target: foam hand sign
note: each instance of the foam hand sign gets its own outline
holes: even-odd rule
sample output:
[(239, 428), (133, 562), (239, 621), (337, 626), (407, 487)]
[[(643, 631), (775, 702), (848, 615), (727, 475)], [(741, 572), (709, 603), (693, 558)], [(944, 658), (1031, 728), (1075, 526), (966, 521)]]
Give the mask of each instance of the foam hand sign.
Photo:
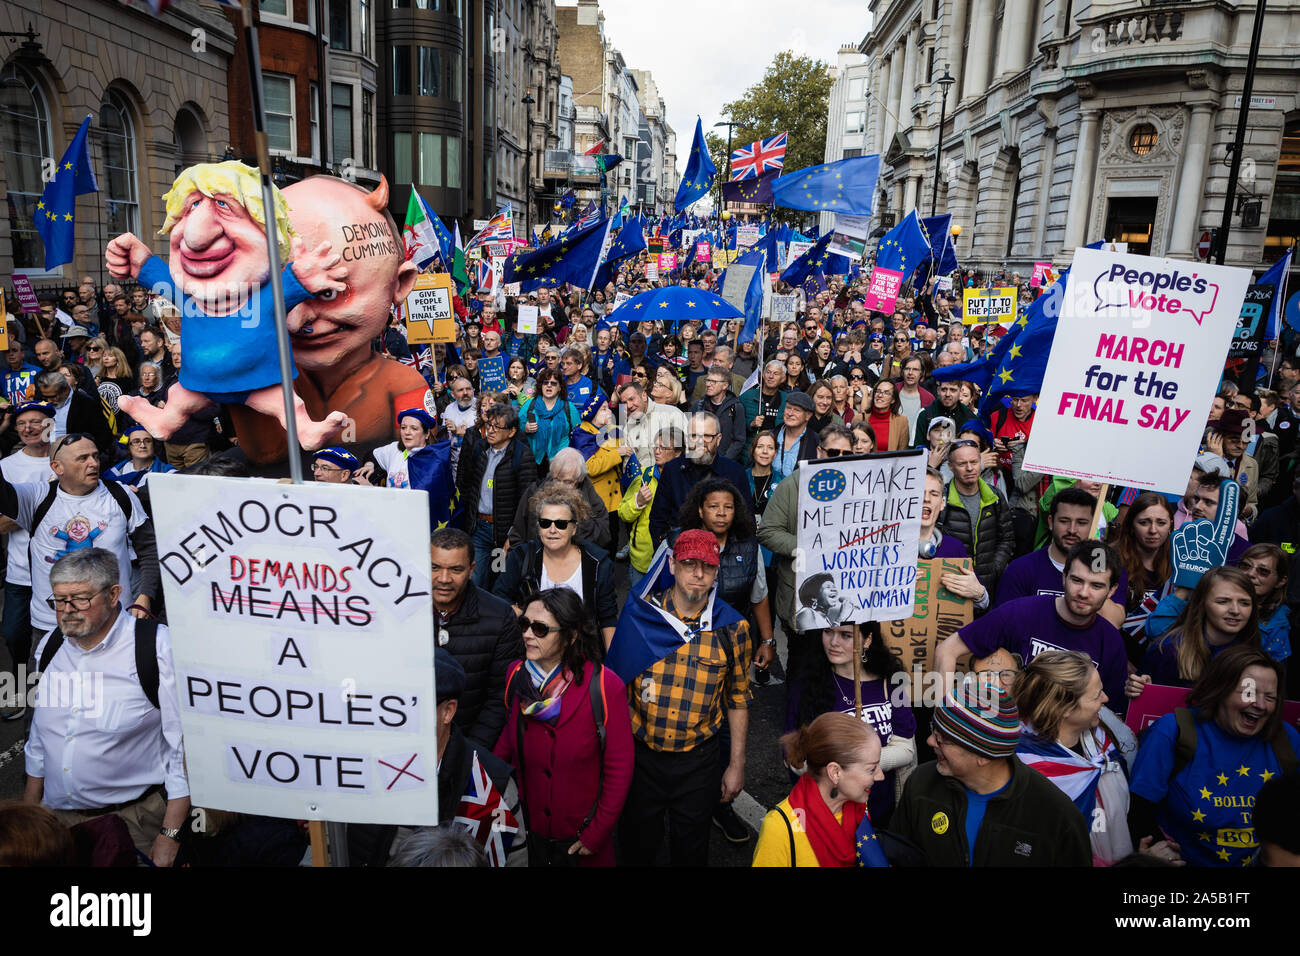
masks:
[(1171, 535), (1171, 556), (1174, 567), (1174, 587), (1193, 588), (1210, 568), (1224, 564), (1235, 533), (1241, 489), (1236, 481), (1226, 480), (1221, 484), (1218, 508), (1213, 522), (1204, 519), (1188, 522)]

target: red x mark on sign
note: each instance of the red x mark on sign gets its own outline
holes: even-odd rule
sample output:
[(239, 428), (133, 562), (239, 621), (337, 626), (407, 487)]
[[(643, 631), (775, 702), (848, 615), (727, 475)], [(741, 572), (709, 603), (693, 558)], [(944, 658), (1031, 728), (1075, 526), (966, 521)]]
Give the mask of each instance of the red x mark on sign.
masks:
[[(392, 779), (386, 786), (385, 790), (392, 790), (399, 782), (403, 776), (411, 777), (413, 781), (402, 781), (403, 786), (398, 786), (399, 790), (425, 782), (424, 777), (420, 776), (414, 771), (409, 769), (418, 759), (419, 754), (412, 754), (400, 768), (388, 760), (399, 761), (405, 758), (398, 756), (391, 756), (387, 759), (377, 757), (377, 761), (380, 765), (396, 772)], [(414, 770), (423, 769), (417, 765)]]

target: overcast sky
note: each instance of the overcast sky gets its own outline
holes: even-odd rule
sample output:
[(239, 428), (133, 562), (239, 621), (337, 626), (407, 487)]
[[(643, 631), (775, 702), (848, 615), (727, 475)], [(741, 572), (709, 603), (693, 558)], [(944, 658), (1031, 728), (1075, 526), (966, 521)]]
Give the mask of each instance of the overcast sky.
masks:
[[(759, 81), (775, 55), (785, 49), (833, 63), (840, 44), (861, 42), (870, 21), (866, 0), (746, 0), (601, 0), (607, 39), (621, 51), (629, 68), (651, 71), (666, 105), (668, 122), (677, 134), (680, 171), (684, 169), (698, 113), (707, 132), (722, 118), (721, 105), (740, 97), (748, 87)], [(574, 2), (559, 0), (558, 6), (575, 6)]]

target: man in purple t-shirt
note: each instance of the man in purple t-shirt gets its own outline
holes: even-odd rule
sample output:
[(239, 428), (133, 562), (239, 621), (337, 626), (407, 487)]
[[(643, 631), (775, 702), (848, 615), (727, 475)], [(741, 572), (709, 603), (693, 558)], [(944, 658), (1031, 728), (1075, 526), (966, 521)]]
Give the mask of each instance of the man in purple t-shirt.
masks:
[[(1018, 598), (1036, 595), (1063, 595), (1063, 573), (1066, 556), (1074, 546), (1088, 537), (1096, 504), (1096, 497), (1080, 488), (1071, 487), (1062, 490), (1052, 500), (1048, 516), (1049, 542), (1046, 546), (1014, 560), (1008, 565), (999, 581), (994, 606), (1000, 606)], [(1118, 628), (1126, 617), (1125, 604), (1127, 574), (1121, 566), (1118, 584), (1099, 613)]]
[(1123, 690), (1128, 668), (1123, 640), (1117, 628), (1098, 614), (1118, 581), (1121, 565), (1116, 552), (1101, 541), (1087, 540), (1076, 544), (1067, 555), (1063, 577), (1063, 596), (1039, 595), (1020, 598), (997, 607), (941, 642), (935, 652), (936, 669), (945, 676), (953, 673), (957, 659), (968, 652), (983, 658), (999, 646), (1021, 654), (1026, 664), (1043, 651), (1056, 649), (1086, 652), (1100, 672), (1103, 687), (1113, 706), (1124, 706)]

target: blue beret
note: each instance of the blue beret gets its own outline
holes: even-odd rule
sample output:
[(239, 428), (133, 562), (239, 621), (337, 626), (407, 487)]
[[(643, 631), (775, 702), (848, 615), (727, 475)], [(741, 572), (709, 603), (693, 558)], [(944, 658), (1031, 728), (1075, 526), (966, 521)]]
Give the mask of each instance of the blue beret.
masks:
[(435, 650), (435, 672), (436, 702), (441, 703), (448, 700), (458, 700), (465, 689), (467, 679), (465, 671), (459, 661), (444, 647), (438, 646)]
[(419, 421), (425, 429), (432, 429), (436, 427), (436, 418), (421, 408), (415, 407), (400, 411), (397, 416), (399, 424), (405, 417), (412, 417)]
[(17, 415), (32, 411), (39, 412), (51, 418), (56, 417), (56, 410), (53, 404), (47, 402), (37, 401), (29, 401), (17, 405), (16, 410)]
[(346, 470), (355, 470), (360, 467), (360, 463), (356, 456), (340, 446), (335, 446), (322, 449), (314, 453), (312, 461), (326, 461)]

